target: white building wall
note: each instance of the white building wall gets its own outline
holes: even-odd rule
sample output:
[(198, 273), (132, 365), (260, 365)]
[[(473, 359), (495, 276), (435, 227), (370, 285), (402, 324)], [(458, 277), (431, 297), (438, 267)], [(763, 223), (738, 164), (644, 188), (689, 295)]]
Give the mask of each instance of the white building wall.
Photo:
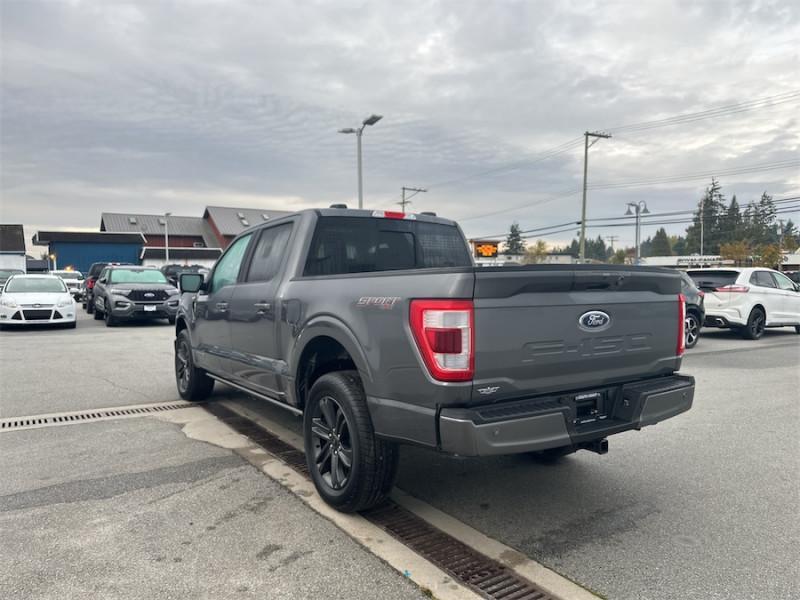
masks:
[(0, 269), (17, 269), (26, 272), (26, 259), (24, 254), (12, 253), (0, 253)]

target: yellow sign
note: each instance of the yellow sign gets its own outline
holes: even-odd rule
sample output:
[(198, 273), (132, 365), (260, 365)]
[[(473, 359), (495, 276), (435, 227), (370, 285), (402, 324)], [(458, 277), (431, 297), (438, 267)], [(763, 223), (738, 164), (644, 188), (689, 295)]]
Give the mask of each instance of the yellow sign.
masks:
[(497, 242), (475, 241), (477, 242), (473, 242), (474, 248), (474, 256), (477, 258), (493, 258), (497, 257), (499, 243)]

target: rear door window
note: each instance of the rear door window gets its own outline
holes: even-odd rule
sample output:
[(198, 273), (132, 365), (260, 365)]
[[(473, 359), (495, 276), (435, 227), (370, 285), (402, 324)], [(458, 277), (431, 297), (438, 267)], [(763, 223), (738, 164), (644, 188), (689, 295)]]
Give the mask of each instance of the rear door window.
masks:
[(267, 282), (272, 280), (277, 273), (287, 250), (288, 242), (292, 229), (292, 224), (288, 223), (263, 230), (254, 250), (246, 278), (246, 282)]
[(427, 268), (472, 266), (466, 245), (458, 229), (454, 225), (390, 219), (347, 217), (320, 217), (307, 258), (304, 272), (305, 276), (315, 276)]
[(705, 291), (714, 290), (721, 287), (734, 284), (739, 276), (739, 271), (727, 270), (715, 270), (710, 269), (706, 270), (702, 270), (688, 271), (688, 275), (692, 278), (698, 288)]
[(751, 275), (750, 279), (750, 283), (757, 286), (771, 288), (776, 288), (776, 285), (770, 273), (766, 271), (756, 271)]

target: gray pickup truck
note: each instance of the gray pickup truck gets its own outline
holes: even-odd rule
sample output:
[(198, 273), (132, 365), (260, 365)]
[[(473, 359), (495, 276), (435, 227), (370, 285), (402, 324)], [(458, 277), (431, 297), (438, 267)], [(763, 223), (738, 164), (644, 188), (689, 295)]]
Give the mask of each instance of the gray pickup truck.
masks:
[(658, 423), (691, 408), (695, 379), (678, 373), (684, 348), (684, 302), (679, 274), (656, 268), (603, 265), (566, 265), (485, 268), (475, 267), (462, 232), (454, 222), (433, 216), (333, 208), (298, 212), (247, 230), (232, 242), (209, 275), (181, 274), (182, 296), (176, 322), (175, 367), (179, 394), (188, 401), (206, 399), (216, 380), (303, 416), (306, 459), (318, 492), (328, 503), (342, 511), (359, 511), (381, 502), (392, 488), (397, 468), (399, 444), (414, 444), (465, 457), (518, 453), (562, 455), (582, 448), (605, 454), (609, 435)]

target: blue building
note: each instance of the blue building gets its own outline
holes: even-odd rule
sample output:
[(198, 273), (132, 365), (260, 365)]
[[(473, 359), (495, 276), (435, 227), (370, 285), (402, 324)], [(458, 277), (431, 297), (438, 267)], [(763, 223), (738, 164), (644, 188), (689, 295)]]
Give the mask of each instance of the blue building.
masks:
[(38, 231), (32, 239), (34, 245), (47, 246), (52, 269), (62, 269), (69, 268), (86, 273), (93, 262), (120, 262), (134, 264), (139, 264), (141, 251), (145, 243), (145, 237), (140, 233), (77, 232), (73, 231)]

